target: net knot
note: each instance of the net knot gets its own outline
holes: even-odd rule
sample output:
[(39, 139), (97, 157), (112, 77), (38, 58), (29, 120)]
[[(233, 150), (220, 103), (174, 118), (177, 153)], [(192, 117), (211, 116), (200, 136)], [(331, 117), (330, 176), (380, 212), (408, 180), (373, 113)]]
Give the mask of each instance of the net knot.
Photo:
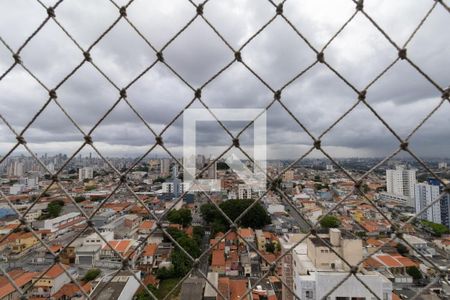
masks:
[(49, 91), (49, 95), (51, 99), (55, 99), (57, 98), (57, 94), (55, 90), (53, 89)]
[(317, 61), (321, 62), (319, 63), (323, 63), (325, 62), (324, 58), (324, 54), (325, 53), (321, 52), (317, 54)]
[(92, 60), (91, 56), (89, 52), (84, 52), (83, 55), (86, 61), (91, 62)]
[(164, 60), (163, 53), (161, 52), (157, 52), (156, 54), (158, 61), (163, 62), (164, 62)]
[(281, 90), (277, 90), (274, 94), (274, 98), (277, 100), (280, 100), (281, 98)]
[(203, 13), (203, 7), (204, 9), (203, 4), (199, 4), (196, 9), (198, 15), (202, 15)]
[(356, 5), (356, 9), (359, 11), (363, 10), (364, 6), (364, 0), (359, 0)]
[(364, 101), (366, 98), (366, 92), (367, 94), (366, 90), (362, 90), (364, 91), (359, 92), (358, 96), (358, 100), (360, 101)]
[(407, 51), (405, 47), (404, 49), (400, 49), (398, 53), (399, 58), (403, 60), (407, 58)]
[(233, 138), (232, 142), (233, 140), (233, 146), (235, 147), (239, 147), (240, 145), (239, 139), (237, 138)]
[(53, 7), (49, 7), (48, 9), (47, 7), (47, 13), (49, 17), (54, 18), (55, 16), (55, 12)]
[(15, 63), (19, 64), (23, 63), (22, 62), (20, 55), (17, 53), (15, 54), (13, 54), (13, 58), (15, 62)]
[(126, 8), (125, 6), (122, 6), (119, 10), (121, 17), (127, 17), (127, 13)]
[(279, 16), (280, 15), (283, 13), (283, 3), (280, 3), (276, 8), (276, 12)]
[(242, 52), (238, 51), (236, 52), (235, 53), (235, 57), (236, 61), (241, 62), (242, 62), (242, 58), (241, 53)]
[(26, 141), (24, 137), (22, 136), (17, 136), (16, 138), (19, 143), (23, 145), (26, 144)]
[(409, 143), (407, 142), (402, 142), (400, 146), (401, 149), (405, 151), (409, 148), (408, 147)]
[(93, 142), (92, 137), (90, 135), (86, 135), (85, 137), (84, 135), (84, 139), (86, 143), (86, 144), (90, 144), (90, 146)]
[(201, 98), (202, 93), (201, 89), (197, 89), (195, 92), (195, 98)]
[(318, 150), (322, 149), (321, 148), (321, 141), (320, 140), (316, 140), (315, 142), (314, 140), (314, 147)]

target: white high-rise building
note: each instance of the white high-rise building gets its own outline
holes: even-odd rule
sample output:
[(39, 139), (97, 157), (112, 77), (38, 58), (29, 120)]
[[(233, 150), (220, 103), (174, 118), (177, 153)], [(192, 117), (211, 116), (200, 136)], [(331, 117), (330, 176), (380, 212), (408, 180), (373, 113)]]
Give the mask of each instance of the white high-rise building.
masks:
[(93, 168), (91, 167), (84, 167), (79, 169), (79, 181), (83, 181), (85, 179), (92, 179), (93, 177)]
[[(427, 183), (419, 183), (415, 185), (415, 205), (416, 213), (420, 212), (423, 209), (439, 197), (439, 185), (431, 185)], [(427, 220), (434, 223), (442, 224), (441, 215), (441, 205), (440, 201), (436, 201), (434, 204), (420, 215), (419, 214), (419, 219)]]
[[(177, 195), (175, 196), (178, 196), (182, 194), (184, 192), (185, 188), (185, 184), (181, 182), (177, 183), (179, 184), (174, 184), (174, 182), (165, 182), (163, 183), (162, 184), (162, 192), (165, 193), (172, 193)], [(175, 189), (177, 186), (177, 192)]]
[(168, 158), (164, 159), (161, 159), (160, 162), (160, 176), (162, 177), (166, 177), (170, 175), (170, 159), (166, 159)]
[(439, 163), (438, 164), (438, 168), (441, 169), (447, 169), (448, 166), (446, 162), (441, 162)]
[(8, 176), (12, 176), (21, 177), (24, 175), (24, 163), (16, 160), (9, 166), (8, 171)]
[(416, 182), (416, 170), (412, 169), (406, 169), (404, 166), (398, 165), (395, 170), (386, 170), (386, 182), (387, 192), (393, 194), (409, 197), (410, 200), (408, 204), (409, 206), (413, 207), (415, 206), (414, 201), (414, 193), (415, 191), (414, 186)]
[(249, 185), (243, 184), (239, 184), (238, 187), (238, 199), (251, 199), (252, 197), (252, 193), (251, 188)]
[[(206, 173), (207, 173), (207, 178), (210, 179), (217, 179), (217, 162), (214, 162), (208, 169)], [(210, 160), (207, 164), (209, 165), (211, 162)]]

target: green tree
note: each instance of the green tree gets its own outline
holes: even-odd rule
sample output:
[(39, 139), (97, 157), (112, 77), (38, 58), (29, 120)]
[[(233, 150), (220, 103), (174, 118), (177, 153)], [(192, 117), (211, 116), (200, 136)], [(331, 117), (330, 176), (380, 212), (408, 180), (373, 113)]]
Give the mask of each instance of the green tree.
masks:
[(47, 217), (50, 218), (55, 218), (59, 216), (64, 205), (64, 201), (60, 200), (54, 200), (49, 203), (47, 207)]
[(436, 223), (431, 222), (426, 220), (422, 220), (422, 224), (430, 230), (432, 231), (433, 235), (437, 236), (438, 237), (443, 236), (441, 235), (446, 234), (450, 233), (450, 232), (449, 228), (444, 225)]
[(421, 272), (417, 267), (413, 266), (406, 268), (406, 272), (415, 280), (423, 279), (421, 278), (423, 277)]
[(407, 254), (409, 251), (407, 247), (403, 244), (401, 243), (397, 243), (396, 248), (398, 253), (402, 255)]
[(329, 216), (325, 216), (322, 220), (321, 218), (320, 223), (321, 227), (326, 228), (335, 228), (339, 227), (340, 223), (339, 219), (336, 217), (331, 215), (327, 215)]
[(162, 280), (165, 279), (176, 277), (176, 275), (174, 272), (173, 267), (170, 268), (162, 267), (160, 268), (159, 268), (156, 275), (158, 279)]
[(91, 281), (98, 277), (101, 273), (101, 270), (96, 268), (95, 268), (88, 270), (83, 277), (82, 280), (86, 282)]
[[(139, 292), (137, 292), (135, 296), (135, 300), (153, 300), (153, 298), (146, 290), (142, 288)], [(154, 286), (150, 284), (148, 285), (147, 286), (148, 290), (155, 295), (156, 291), (157, 293), (157, 288)]]
[(267, 252), (274, 253), (276, 249), (275, 250), (275, 245), (273, 243), (269, 242), (267, 244), (266, 242), (265, 248)]
[[(192, 262), (188, 256), (181, 249), (176, 246), (173, 252), (172, 251), (171, 259), (173, 267), (173, 271), (167, 272), (163, 275), (174, 277), (178, 277), (183, 276), (190, 270), (192, 266)], [(196, 240), (195, 240), (182, 231), (172, 228), (166, 229), (173, 239), (188, 253), (195, 258), (199, 257), (201, 253), (200, 247)]]
[(85, 196), (80, 195), (75, 197), (74, 198), (75, 202), (79, 203), (80, 202), (84, 202), (82, 201), (86, 200)]
[(172, 210), (168, 213), (167, 218), (171, 223), (179, 224), (185, 227), (189, 225), (191, 223), (192, 219), (191, 211), (186, 208), (182, 208), (178, 210)]
[(200, 246), (205, 233), (203, 227), (198, 226), (194, 226), (193, 229), (193, 238), (197, 243)]
[[(271, 219), (266, 211), (258, 201), (240, 220), (240, 225), (244, 227), (258, 228), (258, 229), (263, 227), (266, 225), (271, 223)], [(238, 199), (234, 200), (229, 200), (222, 203), (219, 206), (228, 217), (232, 220), (234, 220), (238, 217), (249, 207), (253, 204), (254, 200), (248, 199)], [(226, 223), (225, 220), (222, 215), (222, 217)]]
[(278, 241), (276, 244), (276, 251), (278, 254), (281, 250), (281, 245)]
[[(260, 203), (256, 203), (239, 221), (240, 225), (244, 227), (261, 228), (271, 223), (271, 218)], [(214, 205), (209, 203), (201, 206), (201, 213), (204, 220), (212, 225), (213, 229), (215, 232), (227, 230), (229, 226), (228, 222), (222, 214), (218, 211)], [(231, 220), (234, 220), (244, 212), (247, 208), (253, 204), (254, 200), (250, 199), (231, 199), (233, 200), (228, 200), (220, 204), (219, 207)]]
[(216, 220), (220, 218), (221, 216), (219, 212), (213, 204), (208, 203), (203, 205), (200, 208), (200, 212), (202, 216), (203, 219), (208, 223), (212, 223)]
[(224, 232), (223, 233), (227, 231), (227, 226), (222, 223), (224, 221), (220, 220), (216, 220), (212, 223), (211, 224), (212, 232), (212, 236), (216, 236), (214, 235), (220, 232)]

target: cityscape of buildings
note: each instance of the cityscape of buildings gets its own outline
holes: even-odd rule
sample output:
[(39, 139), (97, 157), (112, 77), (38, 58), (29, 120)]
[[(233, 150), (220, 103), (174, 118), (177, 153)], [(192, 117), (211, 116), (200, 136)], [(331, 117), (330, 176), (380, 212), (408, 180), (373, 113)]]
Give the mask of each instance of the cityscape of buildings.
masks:
[[(369, 174), (358, 188), (341, 169), (324, 159), (306, 159), (287, 168), (292, 161), (268, 161), (267, 174), (273, 178), (279, 177), (275, 184), (269, 184), (266, 192), (252, 190), (224, 162), (200, 155), (196, 157), (197, 170), (207, 168), (201, 177), (221, 180), (221, 192), (191, 192), (183, 182), (182, 168), (171, 158), (147, 158), (136, 164), (133, 158), (109, 158), (108, 162), (93, 156), (78, 156), (67, 162), (68, 156), (60, 154), (55, 156), (41, 155), (38, 162), (32, 156), (8, 156), (0, 166), (1, 211), (0, 218), (0, 265), (5, 274), (0, 274), (0, 299), (23, 299), (16, 289), (20, 287), (27, 299), (85, 299), (87, 294), (102, 299), (153, 299), (142, 286), (141, 282), (159, 299), (242, 299), (280, 300), (309, 299), (353, 300), (372, 299), (392, 300), (409, 299), (420, 292), (418, 299), (449, 299), (450, 289), (447, 283), (449, 267), (450, 239), (449, 228), (450, 196), (445, 193), (450, 177), (450, 169), (445, 160), (426, 161), (434, 173), (448, 181), (442, 183), (413, 161), (398, 159), (387, 162)], [(362, 175), (376, 163), (376, 159), (355, 159), (341, 159), (338, 163), (355, 177)], [(234, 229), (219, 212), (217, 206), (233, 220), (248, 208), (247, 215), (240, 217)], [(58, 172), (58, 181), (54, 182), (50, 173)], [(196, 265), (188, 255), (200, 259)], [(402, 233), (401, 239), (396, 236), (400, 228)], [(417, 218), (411, 222), (407, 220), (417, 214)], [(259, 204), (250, 206), (258, 198)]]

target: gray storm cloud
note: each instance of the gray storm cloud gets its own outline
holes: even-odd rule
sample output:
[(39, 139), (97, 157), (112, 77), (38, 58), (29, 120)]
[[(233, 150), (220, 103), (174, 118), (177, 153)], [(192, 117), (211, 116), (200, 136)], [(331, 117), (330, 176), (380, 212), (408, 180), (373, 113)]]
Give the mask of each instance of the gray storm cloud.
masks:
[[(367, 90), (367, 101), (401, 137), (405, 138), (440, 101), (441, 93), (407, 62), (400, 60)], [(314, 136), (319, 136), (357, 101), (356, 93), (323, 64), (318, 63), (282, 91), (281, 101)], [(358, 89), (362, 90), (397, 58), (397, 51), (386, 39), (362, 14), (358, 13), (353, 20), (324, 50), (325, 60)], [(242, 50), (242, 59), (268, 84), (276, 91), (316, 60), (316, 55), (282, 18), (278, 18)], [(166, 62), (196, 90), (234, 59), (234, 54), (201, 18), (197, 17), (190, 26), (163, 51)], [(127, 90), (128, 100), (152, 129), (158, 134), (194, 97), (194, 91), (162, 64), (158, 63)], [(157, 56), (150, 46), (122, 19), (91, 51), (93, 62), (120, 88), (124, 87), (151, 65)], [(398, 147), (398, 142), (369, 109), (361, 103), (345, 118), (322, 138), (324, 146), (335, 156), (383, 156)], [(117, 100), (120, 92), (91, 65), (86, 63), (57, 90), (59, 102), (83, 131), (89, 131)], [(25, 65), (48, 87), (52, 88), (84, 59), (82, 53), (51, 19), (22, 51), (21, 56)], [(450, 25), (450, 14), (439, 4), (407, 46), (409, 58), (444, 89), (450, 85), (450, 40), (447, 29)], [(275, 8), (269, 1), (211, 0), (205, 6), (203, 14), (233, 48), (237, 49), (275, 14)], [(202, 89), (202, 99), (210, 108), (264, 108), (273, 100), (273, 92), (240, 63), (236, 62)], [(320, 51), (355, 11), (353, 1), (303, 1), (286, 1), (284, 14), (313, 46)], [(136, 0), (127, 10), (128, 18), (158, 51), (196, 14), (195, 7), (187, 1), (154, 1)], [(91, 134), (101, 150), (113, 155), (144, 153), (154, 141), (152, 134), (123, 100)], [(83, 49), (87, 49), (118, 17), (118, 9), (108, 1), (65, 0), (56, 9), (56, 17)], [(47, 93), (21, 66), (16, 66), (0, 83), (0, 114), (19, 132), (47, 100)], [(55, 104), (51, 103), (24, 135), (35, 152), (73, 152), (82, 141), (82, 135)], [(403, 45), (432, 5), (433, 1), (380, 1), (365, 1), (365, 9), (399, 46)], [(0, 37), (15, 51), (46, 17), (46, 11), (35, 0), (17, 0), (0, 2)], [(312, 143), (311, 139), (279, 104), (275, 102), (267, 111), (267, 139), (272, 158), (294, 158)], [(450, 103), (446, 102), (411, 139), (411, 147), (421, 156), (450, 156)], [(205, 149), (219, 148), (230, 143), (229, 138), (216, 123), (198, 127), (198, 140)], [(169, 147), (181, 154), (183, 124), (181, 116), (162, 136)], [(6, 152), (15, 144), (15, 137), (0, 120), (0, 155)], [(0, 43), (0, 75), (13, 64), (12, 56), (4, 45)], [(236, 133), (244, 124), (228, 124)], [(243, 137), (248, 144), (253, 134), (250, 129)], [(202, 107), (200, 103), (194, 102), (191, 107)], [(54, 1), (43, 1), (48, 6)]]

